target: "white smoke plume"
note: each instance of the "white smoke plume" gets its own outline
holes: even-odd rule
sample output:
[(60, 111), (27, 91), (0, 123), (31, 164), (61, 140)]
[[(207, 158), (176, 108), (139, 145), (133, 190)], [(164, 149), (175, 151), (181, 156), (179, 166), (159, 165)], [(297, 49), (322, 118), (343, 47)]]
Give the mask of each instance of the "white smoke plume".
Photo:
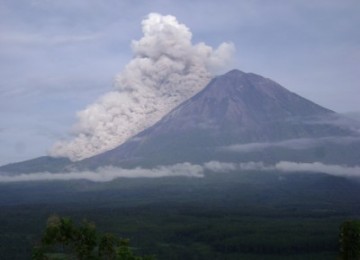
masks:
[(56, 142), (50, 153), (54, 157), (67, 157), (73, 160), (80, 160), (100, 153), (118, 146), (129, 138), (155, 123), (175, 107), (201, 90), (209, 81), (213, 73), (229, 65), (234, 49), (233, 43), (222, 43), (216, 50), (204, 43), (192, 44), (192, 35), (189, 29), (183, 24), (179, 23), (174, 16), (151, 13), (142, 22), (143, 37), (137, 41), (133, 41), (131, 45), (134, 57), (125, 67), (123, 71), (116, 77), (115, 89), (101, 97), (93, 104), (77, 114), (78, 122), (74, 128), (74, 136), (72, 140)]

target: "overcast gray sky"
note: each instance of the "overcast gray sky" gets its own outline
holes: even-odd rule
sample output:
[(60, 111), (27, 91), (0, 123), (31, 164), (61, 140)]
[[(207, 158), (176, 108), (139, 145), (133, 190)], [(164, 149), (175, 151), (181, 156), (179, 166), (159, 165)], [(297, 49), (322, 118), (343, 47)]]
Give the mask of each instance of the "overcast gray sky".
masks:
[(122, 70), (132, 56), (130, 41), (142, 38), (141, 22), (149, 12), (173, 15), (192, 30), (194, 43), (202, 42), (215, 47), (224, 42), (233, 42), (236, 48), (233, 67), (248, 72), (252, 72), (271, 78), (290, 90), (337, 112), (360, 111), (360, 0), (218, 0), (145, 1), (93, 0), (0, 0), (0, 165), (44, 155), (54, 142), (68, 135), (76, 119), (76, 112), (81, 110), (102, 94), (112, 90), (114, 76)]

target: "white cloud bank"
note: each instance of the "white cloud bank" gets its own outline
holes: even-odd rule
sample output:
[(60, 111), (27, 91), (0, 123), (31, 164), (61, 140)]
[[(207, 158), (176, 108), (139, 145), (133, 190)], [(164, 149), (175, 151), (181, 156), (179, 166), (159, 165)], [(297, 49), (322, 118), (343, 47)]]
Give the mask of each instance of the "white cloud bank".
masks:
[(360, 166), (350, 167), (339, 165), (329, 165), (318, 162), (308, 163), (301, 163), (285, 161), (278, 162), (274, 165), (268, 165), (261, 162), (251, 162), (235, 163), (214, 161), (210, 161), (202, 165), (187, 163), (188, 162), (165, 166), (160, 166), (150, 169), (146, 169), (138, 167), (133, 169), (126, 169), (109, 166), (100, 168), (95, 171), (86, 171), (63, 173), (54, 173), (44, 172), (27, 174), (11, 175), (0, 175), (0, 183), (22, 182), (35, 181), (59, 181), (86, 180), (94, 182), (108, 182), (120, 178), (156, 178), (176, 176), (193, 177), (204, 177), (206, 171), (218, 173), (223, 173), (235, 171), (278, 171), (286, 173), (299, 172), (323, 173), (336, 176), (353, 177), (360, 177)]
[(317, 172), (324, 173), (336, 176), (353, 177), (360, 177), (360, 168), (359, 166), (351, 167), (340, 165), (329, 165), (321, 163), (322, 162), (303, 163), (291, 162), (284, 161), (280, 162), (275, 165), (275, 169), (278, 170), (285, 172)]
[(67, 157), (73, 160), (80, 160), (100, 153), (113, 148), (124, 142), (131, 137), (152, 125), (178, 105), (200, 91), (209, 81), (212, 75), (229, 64), (234, 50), (233, 43), (222, 43), (216, 50), (204, 43), (192, 44), (192, 35), (189, 29), (185, 25), (178, 22), (174, 16), (151, 13), (142, 22), (143, 37), (137, 41), (133, 41), (131, 45), (134, 57), (116, 78), (115, 89), (101, 97), (93, 104), (77, 114), (78, 122), (74, 128), (74, 135), (72, 140), (56, 142), (50, 153), (54, 157)]
[(228, 172), (237, 170), (240, 171), (279, 171), (287, 173), (296, 172), (304, 172), (319, 173), (323, 173), (336, 176), (353, 177), (360, 177), (360, 166), (350, 167), (342, 165), (336, 165), (326, 164), (319, 162), (313, 162), (309, 163), (299, 162), (281, 161), (273, 165), (268, 165), (261, 162), (230, 163), (224, 162), (212, 161), (204, 164), (204, 169), (209, 170), (215, 172)]
[(282, 141), (274, 142), (262, 142), (256, 143), (236, 144), (220, 148), (220, 150), (224, 151), (237, 152), (241, 153), (261, 151), (268, 148), (285, 148), (289, 149), (298, 150), (306, 149), (316, 147), (329, 143), (330, 144), (349, 144), (360, 141), (360, 137), (352, 136), (334, 136), (332, 137), (309, 138), (305, 138), (291, 139)]
[(188, 163), (182, 163), (169, 166), (160, 166), (150, 169), (146, 169), (138, 167), (133, 169), (126, 169), (109, 166), (101, 168), (95, 171), (86, 171), (63, 173), (53, 173), (45, 172), (26, 174), (13, 175), (13, 176), (0, 175), (0, 183), (38, 181), (59, 181), (82, 180), (87, 180), (95, 182), (108, 182), (118, 178), (154, 178), (175, 176), (196, 177), (203, 177), (203, 168), (199, 165), (195, 165)]

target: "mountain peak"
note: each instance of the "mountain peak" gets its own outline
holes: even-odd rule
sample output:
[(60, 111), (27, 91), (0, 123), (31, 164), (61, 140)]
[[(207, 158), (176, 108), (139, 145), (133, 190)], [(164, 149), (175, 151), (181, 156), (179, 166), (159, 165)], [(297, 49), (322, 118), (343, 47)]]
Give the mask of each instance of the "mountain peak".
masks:
[(246, 75), (247, 73), (242, 71), (238, 69), (233, 69), (223, 75), (222, 76), (230, 77), (235, 76), (239, 76)]
[(175, 110), (180, 110), (184, 113), (188, 113), (196, 122), (208, 121), (217, 122), (217, 124), (221, 124), (227, 121), (238, 126), (245, 127), (262, 124), (271, 121), (281, 121), (287, 118), (317, 116), (333, 114), (333, 112), (293, 93), (271, 80), (252, 73), (246, 73), (236, 69), (215, 78), (200, 92)]

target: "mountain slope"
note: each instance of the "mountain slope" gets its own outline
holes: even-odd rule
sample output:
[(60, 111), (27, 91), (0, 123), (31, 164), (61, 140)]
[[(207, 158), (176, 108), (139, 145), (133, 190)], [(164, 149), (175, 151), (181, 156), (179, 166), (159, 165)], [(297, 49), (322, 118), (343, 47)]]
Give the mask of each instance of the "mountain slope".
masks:
[[(0, 172), (13, 173), (23, 173), (45, 171), (54, 172), (78, 169), (94, 169), (102, 166), (111, 165), (124, 167), (151, 166), (184, 162), (203, 163), (211, 160), (226, 161), (262, 161), (271, 163), (283, 160), (311, 162), (316, 161), (354, 165), (359, 164), (360, 152), (360, 140), (358, 128), (352, 121), (328, 109), (322, 107), (288, 90), (271, 80), (252, 73), (245, 73), (238, 70), (233, 70), (223, 75), (216, 77), (200, 92), (174, 109), (153, 126), (136, 135), (123, 144), (107, 152), (73, 163), (66, 159), (60, 158), (43, 157), (28, 161), (7, 165), (0, 168)], [(246, 149), (240, 148), (241, 152), (227, 148), (250, 144), (258, 149)], [(292, 147), (283, 144), (285, 140), (285, 144), (292, 143)], [(306, 141), (307, 145), (301, 144), (302, 140)]]
[(8, 164), (1, 167), (0, 168), (0, 172), (9, 173), (17, 174), (21, 173), (25, 173), (44, 172), (46, 171), (51, 172), (57, 172), (63, 170), (67, 165), (71, 164), (71, 161), (67, 158), (55, 158), (47, 156), (42, 156), (44, 157), (39, 157), (34, 159), (23, 161), (24, 162), (14, 163)]
[(200, 92), (173, 110), (156, 124), (132, 138), (127, 142), (112, 150), (84, 160), (76, 165), (92, 168), (103, 165), (127, 165), (173, 163), (185, 161), (200, 162), (221, 158), (227, 160), (223, 153), (218, 153), (218, 148), (234, 144), (261, 142), (273, 142), (291, 139), (342, 136), (352, 136), (357, 134), (346, 125), (335, 124), (340, 116), (334, 112), (318, 105), (287, 90), (275, 82), (252, 73), (245, 73), (238, 70), (233, 70), (224, 75), (215, 78)]

